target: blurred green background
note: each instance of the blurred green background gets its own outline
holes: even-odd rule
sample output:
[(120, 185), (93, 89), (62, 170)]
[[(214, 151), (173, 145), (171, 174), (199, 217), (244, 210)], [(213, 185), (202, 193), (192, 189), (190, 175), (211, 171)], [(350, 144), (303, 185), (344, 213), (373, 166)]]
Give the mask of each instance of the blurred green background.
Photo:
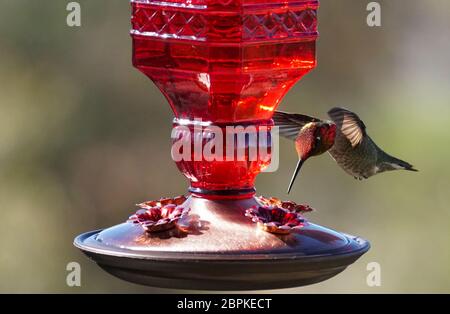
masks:
[[(82, 8), (82, 27), (69, 28), (66, 24), (66, 1), (2, 0), (0, 7), (0, 292), (173, 292), (134, 285), (114, 278), (104, 272), (72, 246), (72, 239), (79, 233), (113, 225), (126, 219), (137, 201), (182, 194), (186, 191), (187, 183), (170, 159), (170, 135), (172, 114), (163, 96), (149, 80), (131, 66), (130, 8), (127, 0), (79, 0)], [(309, 162), (291, 195), (292, 200), (307, 202), (319, 210), (308, 217), (314, 221), (335, 229), (363, 236), (371, 241), (372, 249), (359, 261), (337, 277), (314, 286), (274, 291), (294, 293), (325, 292), (450, 292), (450, 212), (449, 208), (450, 116), (450, 2), (443, 0), (408, 0), (382, 1), (382, 27), (369, 28), (366, 23), (366, 0), (322, 0), (319, 18), (321, 35), (318, 44), (318, 67), (293, 88), (280, 105), (280, 109), (324, 117), (331, 106), (340, 105), (355, 110), (365, 121), (371, 136), (390, 153), (410, 162), (420, 169), (420, 173), (396, 172), (385, 174), (360, 182), (347, 175), (326, 155)], [(258, 194), (286, 198), (285, 190), (296, 160), (292, 145), (283, 139), (281, 146), (281, 166), (278, 172), (260, 175), (257, 181)], [(82, 267), (82, 288), (66, 287), (66, 263), (78, 261)], [(381, 264), (382, 287), (368, 287), (366, 264), (373, 261)]]

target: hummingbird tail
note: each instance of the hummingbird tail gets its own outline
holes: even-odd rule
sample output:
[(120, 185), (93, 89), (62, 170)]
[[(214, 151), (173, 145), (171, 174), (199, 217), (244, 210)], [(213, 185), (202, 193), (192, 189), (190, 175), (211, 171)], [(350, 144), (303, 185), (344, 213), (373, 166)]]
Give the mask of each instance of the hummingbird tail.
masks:
[(419, 171), (418, 169), (414, 168), (415, 167), (409, 164), (408, 164), (402, 168), (404, 168), (404, 170), (405, 170), (417, 172)]
[(294, 172), (289, 185), (287, 192), (287, 194), (289, 194), (297, 176), (302, 166), (304, 161), (301, 159), (299, 159)]
[(420, 171), (410, 164), (405, 162), (405, 165), (403, 165), (403, 169), (405, 170), (417, 172)]
[[(386, 161), (383, 163), (390, 165), (392, 169), (392, 170), (394, 170), (398, 169), (411, 171), (418, 172), (418, 170), (414, 168), (414, 166), (407, 162), (402, 160), (386, 154)], [(391, 170), (391, 169), (387, 169), (387, 170)]]

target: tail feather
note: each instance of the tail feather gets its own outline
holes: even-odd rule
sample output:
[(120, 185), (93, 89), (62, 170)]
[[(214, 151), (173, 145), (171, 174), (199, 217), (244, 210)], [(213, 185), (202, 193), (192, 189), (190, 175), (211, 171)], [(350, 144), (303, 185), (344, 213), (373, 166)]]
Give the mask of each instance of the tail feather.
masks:
[(381, 169), (382, 171), (391, 170), (395, 170), (399, 169), (411, 171), (418, 172), (418, 171), (414, 166), (407, 162), (392, 156), (385, 153), (384, 154), (382, 162), (382, 167), (380, 168), (387, 168), (385, 169)]
[(411, 171), (418, 172), (418, 169), (414, 168), (415, 167), (407, 162), (403, 161), (399, 159), (396, 159), (398, 164), (405, 170)]

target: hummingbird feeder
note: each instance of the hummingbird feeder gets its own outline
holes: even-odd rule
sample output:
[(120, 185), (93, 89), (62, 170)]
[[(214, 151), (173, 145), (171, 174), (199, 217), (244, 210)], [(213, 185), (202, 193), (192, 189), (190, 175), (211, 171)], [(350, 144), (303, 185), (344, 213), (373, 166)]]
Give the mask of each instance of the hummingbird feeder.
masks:
[[(146, 285), (171, 288), (227, 290), (271, 289), (307, 285), (323, 281), (341, 272), (369, 249), (369, 243), (361, 238), (337, 232), (308, 221), (303, 215), (312, 208), (294, 202), (255, 196), (254, 180), (258, 174), (270, 164), (271, 144), (271, 132), (263, 133), (273, 127), (272, 115), (283, 97), (293, 85), (316, 66), (317, 13), (318, 0), (131, 0), (132, 17), (133, 65), (151, 79), (166, 97), (174, 113), (172, 138), (173, 144), (189, 142), (182, 150), (183, 156), (191, 158), (174, 159), (179, 169), (190, 181), (189, 195), (144, 202), (138, 205), (139, 210), (122, 223), (112, 227), (82, 234), (76, 238), (74, 244), (106, 271), (125, 280)], [(212, 159), (199, 158), (194, 143), (200, 143), (200, 149), (206, 149), (212, 139), (225, 142), (225, 138), (214, 135), (212, 130), (220, 131), (227, 136), (240, 126), (248, 131), (244, 137), (243, 158), (227, 159)], [(226, 143), (234, 157), (240, 147)], [(249, 139), (253, 134), (262, 139), (253, 144)], [(252, 159), (250, 151), (257, 147), (257, 157)], [(266, 155), (259, 153), (266, 147)], [(215, 150), (216, 155), (226, 154)]]

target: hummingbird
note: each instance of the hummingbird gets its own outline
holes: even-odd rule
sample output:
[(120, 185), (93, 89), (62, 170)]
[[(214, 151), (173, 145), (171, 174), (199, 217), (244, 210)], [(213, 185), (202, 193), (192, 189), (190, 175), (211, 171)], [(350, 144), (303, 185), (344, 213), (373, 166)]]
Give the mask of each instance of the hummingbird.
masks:
[(275, 111), (273, 117), (275, 125), (279, 127), (280, 135), (294, 141), (296, 150), (299, 158), (288, 188), (287, 193), (291, 191), (292, 186), (304, 162), (311, 157), (320, 155), (328, 151), (331, 156), (343, 170), (357, 179), (361, 180), (386, 171), (399, 170), (418, 171), (409, 163), (389, 155), (376, 145), (367, 133), (365, 124), (354, 112), (340, 107), (335, 107), (327, 111), (331, 121), (316, 118), (300, 114)]

